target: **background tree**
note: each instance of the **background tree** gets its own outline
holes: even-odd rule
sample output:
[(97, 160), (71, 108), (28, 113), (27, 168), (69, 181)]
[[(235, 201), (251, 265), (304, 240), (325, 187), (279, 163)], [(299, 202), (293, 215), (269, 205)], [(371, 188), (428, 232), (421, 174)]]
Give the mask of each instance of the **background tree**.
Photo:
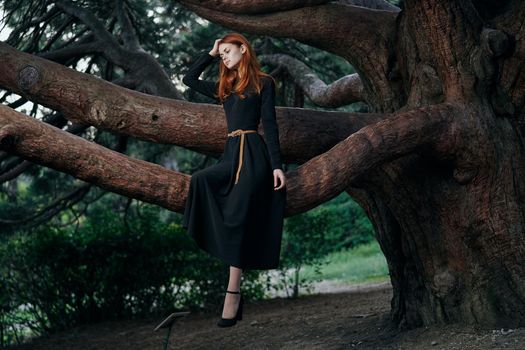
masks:
[[(523, 133), (525, 100), (524, 37), (525, 2), (514, 0), (498, 1), (406, 0), (396, 8), (382, 1), (229, 1), (181, 0), (181, 4), (198, 15), (232, 30), (295, 40), (336, 55), (350, 62), (358, 74), (346, 76), (326, 86), (313, 75), (305, 76), (305, 67), (295, 60), (263, 51), (267, 64), (278, 63), (297, 86), (295, 104), (302, 106), (302, 93), (319, 105), (334, 107), (353, 102), (365, 104), (367, 113), (342, 111), (331, 112), (302, 108), (277, 108), (284, 161), (301, 165), (287, 172), (288, 215), (304, 212), (346, 191), (361, 204), (374, 224), (377, 238), (388, 261), (393, 288), (392, 319), (396, 325), (411, 327), (438, 322), (459, 322), (514, 326), (525, 324), (525, 238), (525, 207), (524, 162)], [(220, 106), (198, 104), (126, 90), (0, 43), (0, 87), (61, 113), (67, 120), (157, 143), (179, 145), (205, 154), (218, 155), (223, 147), (225, 126)], [(183, 208), (189, 176), (123, 155), (45, 125), (2, 105), (0, 109), (0, 145), (4, 151), (68, 174), (105, 189), (180, 212)], [(90, 29), (92, 44), (109, 36), (79, 11), (57, 2), (55, 11), (83, 20)], [(106, 46), (105, 57), (136, 49), (136, 40), (122, 37), (122, 43)], [(132, 76), (141, 74), (131, 67), (121, 68)], [(146, 92), (166, 90), (146, 88)]]

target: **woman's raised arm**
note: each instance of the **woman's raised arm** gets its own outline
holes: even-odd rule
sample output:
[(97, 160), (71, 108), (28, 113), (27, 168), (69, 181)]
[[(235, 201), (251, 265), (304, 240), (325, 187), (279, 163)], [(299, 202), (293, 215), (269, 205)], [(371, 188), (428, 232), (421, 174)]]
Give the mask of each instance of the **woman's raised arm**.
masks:
[(203, 94), (216, 100), (219, 100), (215, 95), (217, 88), (217, 82), (198, 79), (206, 67), (217, 59), (218, 60), (220, 56), (213, 56), (206, 52), (202, 52), (194, 62), (190, 66), (188, 71), (183, 78), (182, 82), (189, 87)]

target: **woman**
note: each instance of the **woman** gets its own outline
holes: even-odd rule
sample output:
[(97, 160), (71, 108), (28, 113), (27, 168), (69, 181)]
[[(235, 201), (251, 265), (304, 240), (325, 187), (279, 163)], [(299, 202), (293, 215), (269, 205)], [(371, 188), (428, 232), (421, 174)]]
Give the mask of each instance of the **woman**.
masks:
[[(222, 327), (232, 326), (242, 319), (243, 298), (240, 292), (242, 269), (272, 269), (278, 267), (286, 196), (286, 179), (283, 173), (278, 131), (275, 114), (275, 83), (272, 77), (260, 70), (260, 65), (251, 46), (245, 37), (235, 32), (216, 40), (211, 51), (201, 53), (182, 80), (184, 84), (222, 104), (226, 115), (228, 133), (224, 151), (217, 164), (192, 174), (183, 221), (183, 226), (194, 239), (199, 247), (228, 264), (230, 273), (221, 319), (217, 324)], [(218, 82), (199, 80), (201, 73), (210, 63), (221, 59)], [(264, 137), (257, 132), (261, 119), (264, 130)]]

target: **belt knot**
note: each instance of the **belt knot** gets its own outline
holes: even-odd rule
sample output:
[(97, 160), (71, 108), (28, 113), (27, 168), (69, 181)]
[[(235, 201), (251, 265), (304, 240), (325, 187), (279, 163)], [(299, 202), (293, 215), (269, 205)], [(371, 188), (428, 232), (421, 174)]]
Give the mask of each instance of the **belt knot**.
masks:
[(228, 132), (228, 136), (232, 137), (248, 133), (252, 133), (257, 132), (257, 130), (243, 129), (237, 129), (233, 131), (229, 133)]

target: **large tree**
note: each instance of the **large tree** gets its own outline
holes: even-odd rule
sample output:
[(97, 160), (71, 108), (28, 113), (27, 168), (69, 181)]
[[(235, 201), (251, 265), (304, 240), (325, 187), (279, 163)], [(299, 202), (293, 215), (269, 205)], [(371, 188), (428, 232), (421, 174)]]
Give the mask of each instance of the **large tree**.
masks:
[[(300, 61), (285, 55), (261, 54), (261, 61), (284, 69), (306, 96), (320, 106), (335, 107), (359, 101), (367, 105), (369, 113), (325, 112), (302, 108), (276, 108), (284, 161), (301, 165), (287, 174), (287, 215), (305, 212), (346, 190), (366, 211), (375, 228), (377, 238), (388, 262), (393, 289), (391, 320), (400, 327), (412, 327), (434, 323), (466, 322), (490, 326), (525, 326), (525, 154), (524, 150), (525, 98), (525, 2), (517, 0), (405, 0), (401, 9), (380, 0), (361, 1), (185, 0), (180, 3), (198, 15), (232, 30), (283, 38), (291, 38), (342, 57), (355, 67), (357, 74), (345, 76), (327, 86)], [(71, 121), (154, 142), (175, 144), (208, 154), (220, 155), (226, 135), (222, 107), (182, 101), (160, 68), (143, 51), (122, 9), (117, 17), (124, 34), (121, 41), (113, 41), (105, 28), (82, 9), (59, 3), (52, 10), (82, 20), (91, 30), (73, 47), (79, 52), (100, 52), (126, 69), (127, 77), (114, 82), (143, 92), (133, 91), (18, 50), (6, 44), (0, 44), (0, 87), (54, 110)], [(66, 173), (103, 188), (181, 212), (184, 206), (189, 176), (105, 148), (31, 118), (5, 106), (0, 106), (0, 146), (3, 151)], [(54, 51), (54, 60), (75, 54)], [(136, 62), (147, 62), (148, 70)]]

